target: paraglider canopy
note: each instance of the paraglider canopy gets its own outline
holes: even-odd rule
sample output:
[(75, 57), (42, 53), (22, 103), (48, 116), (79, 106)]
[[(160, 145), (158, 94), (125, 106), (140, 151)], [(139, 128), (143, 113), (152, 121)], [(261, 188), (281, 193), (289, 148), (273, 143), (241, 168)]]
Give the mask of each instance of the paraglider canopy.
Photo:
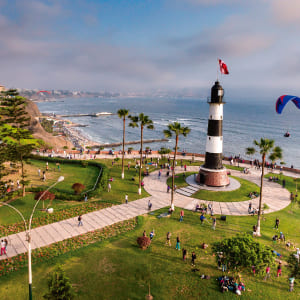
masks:
[(290, 137), (290, 133), (287, 131), (284, 135), (284, 137)]
[(284, 108), (289, 101), (292, 101), (299, 110), (300, 108), (300, 98), (295, 96), (289, 95), (283, 95), (279, 97), (276, 102), (276, 112), (279, 114), (281, 114)]
[(42, 93), (48, 93), (50, 96), (51, 92), (50, 91), (42, 90), (41, 90), (37, 92), (37, 94)]

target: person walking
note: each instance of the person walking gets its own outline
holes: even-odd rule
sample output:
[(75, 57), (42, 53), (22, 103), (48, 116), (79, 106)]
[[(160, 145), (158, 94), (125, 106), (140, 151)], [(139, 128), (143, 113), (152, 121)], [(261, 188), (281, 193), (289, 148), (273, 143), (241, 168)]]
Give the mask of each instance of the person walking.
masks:
[(41, 171), (39, 167), (38, 172), (38, 176), (41, 177), (40, 174), (41, 176)]
[(126, 193), (125, 198), (125, 203), (128, 204), (128, 195)]
[(148, 204), (148, 210), (151, 211), (152, 205), (151, 201), (149, 199)]
[(264, 281), (265, 280), (269, 278), (270, 278), (270, 266), (267, 266), (266, 269), (266, 276), (264, 277)]
[(4, 240), (1, 240), (1, 256), (4, 254), (6, 254), (6, 246)]
[(184, 211), (182, 209), (180, 212), (180, 220), (178, 221), (182, 222), (183, 220), (184, 215)]
[(195, 264), (196, 255), (194, 251), (193, 250), (191, 257), (191, 263), (193, 267)]
[(216, 217), (213, 217), (212, 222), (212, 229), (215, 230), (216, 228)]
[(79, 215), (78, 218), (78, 226), (83, 226), (82, 217), (82, 215)]
[(186, 261), (187, 255), (187, 250), (183, 248), (182, 250), (183, 256), (183, 261)]
[(176, 241), (176, 245), (175, 250), (176, 248), (179, 252), (180, 248), (180, 239), (178, 235), (177, 236)]
[(86, 193), (85, 192), (84, 198), (84, 202), (87, 202), (88, 201), (88, 197)]
[(112, 184), (108, 183), (108, 192), (112, 191), (111, 190), (111, 185)]
[(171, 246), (171, 239), (170, 241), (171, 236), (171, 232), (168, 232), (166, 238), (166, 244), (170, 246)]
[(170, 191), (170, 186), (168, 184), (167, 189), (167, 193), (171, 192)]
[(7, 249), (8, 241), (5, 237), (4, 241), (5, 245), (5, 250), (7, 253)]
[(295, 278), (294, 277), (290, 277), (292, 278), (289, 278), (289, 292), (292, 292), (294, 288), (294, 282)]
[(278, 217), (276, 217), (274, 229), (277, 229), (278, 231), (279, 223), (280, 221)]
[(158, 175), (158, 179), (160, 179), (161, 175), (161, 170), (159, 170)]

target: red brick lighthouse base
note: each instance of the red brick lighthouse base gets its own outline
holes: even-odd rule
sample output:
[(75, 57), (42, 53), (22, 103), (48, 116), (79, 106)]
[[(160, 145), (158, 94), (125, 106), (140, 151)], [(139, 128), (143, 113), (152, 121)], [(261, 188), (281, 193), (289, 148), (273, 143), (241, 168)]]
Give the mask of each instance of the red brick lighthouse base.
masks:
[(196, 182), (200, 184), (204, 184), (208, 186), (211, 186), (220, 187), (229, 185), (230, 182), (228, 177), (226, 168), (220, 169), (221, 170), (212, 169), (208, 169), (200, 166), (200, 170), (196, 178)]

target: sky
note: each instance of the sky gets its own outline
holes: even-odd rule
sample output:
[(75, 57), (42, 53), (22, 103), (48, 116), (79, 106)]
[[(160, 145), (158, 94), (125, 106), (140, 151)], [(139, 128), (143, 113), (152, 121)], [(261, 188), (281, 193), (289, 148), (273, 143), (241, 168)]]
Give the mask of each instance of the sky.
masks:
[[(158, 91), (184, 91), (201, 95), (207, 95), (217, 76), (229, 96), (236, 99), (269, 99), (284, 94), (300, 94), (300, 40), (299, 36), (300, 22), (300, 0), (294, 0), (118, 0), (0, 0), (0, 86), (34, 89), (61, 89), (95, 91), (145, 92)], [(227, 64), (230, 74), (222, 76), (218, 75), (218, 57)]]

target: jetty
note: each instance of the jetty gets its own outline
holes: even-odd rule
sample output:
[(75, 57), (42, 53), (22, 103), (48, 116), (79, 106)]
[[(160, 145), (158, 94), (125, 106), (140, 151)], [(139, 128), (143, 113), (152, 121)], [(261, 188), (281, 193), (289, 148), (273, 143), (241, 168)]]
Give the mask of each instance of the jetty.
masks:
[(109, 115), (113, 115), (113, 113), (109, 112), (97, 112), (99, 113), (94, 113), (80, 114), (76, 114), (60, 115), (55, 115), (58, 117), (88, 117), (86, 116), (94, 117), (105, 116)]
[[(101, 144), (96, 145), (92, 145), (93, 150), (94, 149), (96, 148), (100, 148), (102, 147), (107, 148), (121, 146), (122, 144), (122, 142), (116, 142), (118, 143)], [(143, 143), (148, 143), (163, 142), (167, 142), (170, 140), (166, 139), (149, 139), (147, 140), (143, 140)], [(125, 142), (125, 145), (140, 144), (140, 140), (136, 141), (131, 141)]]

